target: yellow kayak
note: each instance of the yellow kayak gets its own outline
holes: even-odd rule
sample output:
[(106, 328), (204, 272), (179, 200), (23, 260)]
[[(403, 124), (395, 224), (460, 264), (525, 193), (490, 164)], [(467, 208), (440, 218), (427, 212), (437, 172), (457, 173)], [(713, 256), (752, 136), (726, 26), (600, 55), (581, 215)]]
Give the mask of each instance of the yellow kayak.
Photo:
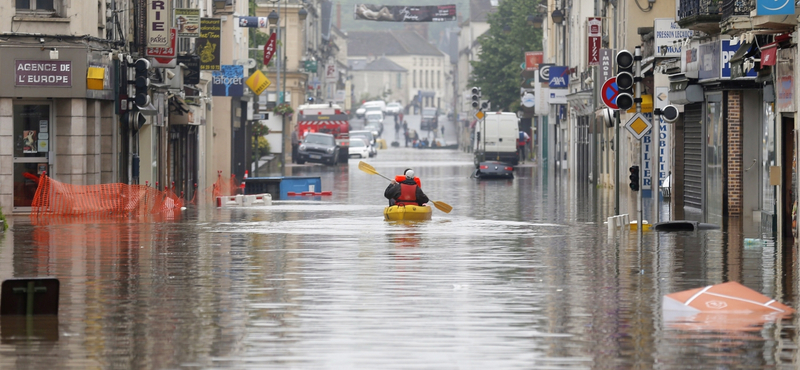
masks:
[(385, 220), (390, 221), (401, 221), (405, 220), (410, 221), (417, 221), (430, 220), (432, 216), (432, 208), (428, 206), (410, 206), (394, 206), (386, 207), (384, 211)]

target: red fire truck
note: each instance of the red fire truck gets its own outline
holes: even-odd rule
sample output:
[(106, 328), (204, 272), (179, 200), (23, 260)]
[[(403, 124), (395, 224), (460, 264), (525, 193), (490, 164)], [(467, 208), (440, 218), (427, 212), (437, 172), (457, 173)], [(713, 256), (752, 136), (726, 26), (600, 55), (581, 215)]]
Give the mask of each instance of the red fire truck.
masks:
[(349, 136), (350, 127), (348, 114), (338, 105), (329, 103), (327, 104), (307, 104), (298, 106), (298, 136), (302, 140), (307, 133), (317, 132), (333, 134), (336, 139), (337, 145), (340, 145), (339, 156), (339, 163), (347, 163), (348, 159)]

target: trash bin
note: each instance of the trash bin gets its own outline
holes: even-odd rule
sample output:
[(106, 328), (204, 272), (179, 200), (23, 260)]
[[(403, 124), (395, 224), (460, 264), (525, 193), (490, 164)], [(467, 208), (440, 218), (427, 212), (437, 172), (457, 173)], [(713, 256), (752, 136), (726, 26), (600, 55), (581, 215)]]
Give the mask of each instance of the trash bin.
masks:
[(320, 177), (307, 177), (295, 176), (293, 177), (283, 177), (280, 186), (280, 199), (287, 199), (288, 195), (288, 192), (300, 193), (307, 192), (322, 192), (321, 180)]
[(302, 193), (303, 192), (321, 192), (322, 190), (320, 177), (310, 177), (298, 176), (290, 177), (256, 177), (245, 179), (245, 185), (244, 194), (248, 195), (253, 194), (260, 194), (269, 193), (273, 200), (286, 200), (288, 196), (288, 192)]

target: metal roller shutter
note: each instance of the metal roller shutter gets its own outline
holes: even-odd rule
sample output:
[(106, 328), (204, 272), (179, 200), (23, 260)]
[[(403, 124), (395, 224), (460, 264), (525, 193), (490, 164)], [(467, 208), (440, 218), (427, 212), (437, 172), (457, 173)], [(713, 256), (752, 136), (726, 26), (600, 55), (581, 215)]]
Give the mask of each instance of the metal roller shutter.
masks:
[(683, 186), (684, 192), (684, 206), (702, 210), (703, 170), (703, 149), (702, 116), (702, 103), (697, 103), (684, 106), (684, 182)]

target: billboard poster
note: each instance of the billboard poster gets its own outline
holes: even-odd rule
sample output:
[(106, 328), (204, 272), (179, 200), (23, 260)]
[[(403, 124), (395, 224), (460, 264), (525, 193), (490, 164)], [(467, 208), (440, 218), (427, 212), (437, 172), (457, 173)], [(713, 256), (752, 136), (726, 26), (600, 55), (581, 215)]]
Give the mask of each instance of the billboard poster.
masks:
[(267, 28), (269, 25), (267, 17), (243, 16), (239, 16), (239, 27), (248, 28)]
[(244, 92), (244, 80), (243, 65), (222, 65), (219, 71), (212, 72), (212, 96), (242, 96)]
[(201, 70), (220, 70), (220, 54), (221, 22), (220, 18), (201, 18), (201, 24), (200, 37), (198, 40), (196, 48), (200, 57), (201, 66)]
[(456, 21), (456, 4), (438, 5), (410, 6), (396, 5), (356, 4), (354, 10), (354, 19), (359, 20), (364, 20), (394, 22), (433, 22)]
[(179, 37), (197, 38), (200, 34), (200, 9), (175, 8), (175, 16), (174, 23)]

